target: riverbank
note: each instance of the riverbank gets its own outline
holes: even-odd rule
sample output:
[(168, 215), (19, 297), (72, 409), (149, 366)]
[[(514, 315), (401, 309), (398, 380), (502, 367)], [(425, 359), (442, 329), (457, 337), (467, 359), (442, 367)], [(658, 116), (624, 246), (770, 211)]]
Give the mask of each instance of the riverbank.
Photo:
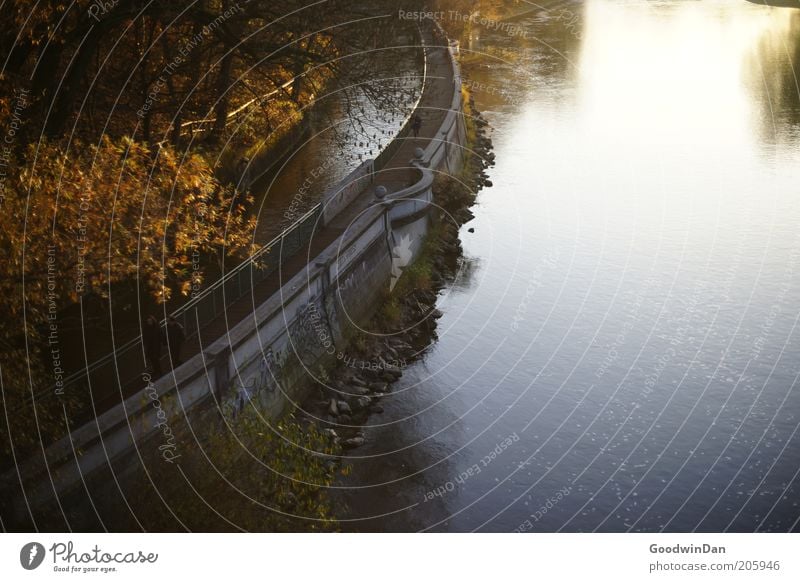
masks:
[(353, 333), (335, 365), (322, 373), (317, 388), (301, 406), (303, 412), (297, 415), (299, 421), (327, 434), (334, 446), (340, 446), (346, 451), (361, 447), (369, 437), (369, 417), (383, 413), (381, 402), (392, 390), (392, 385), (401, 378), (405, 368), (424, 357), (426, 352), (437, 338), (437, 320), (442, 314), (436, 307), (437, 299), (444, 290), (458, 281), (463, 267), (460, 228), (474, 218), (470, 207), (474, 205), (478, 192), (491, 184), (484, 170), (495, 163), (487, 123), (477, 108), (468, 90), (464, 88), (466, 143), (464, 147), (467, 153), (462, 170), (455, 177), (440, 173), (433, 185), (435, 211), (431, 210), (431, 224), (421, 254), (415, 262), (405, 267), (394, 289), (386, 292), (372, 319), (363, 329), (371, 330)]
[[(471, 208), (480, 189), (489, 184), (485, 172), (494, 159), (487, 124), (464, 90), (468, 157), (457, 176), (440, 175), (434, 183), (435, 210), (431, 210), (431, 226), (419, 258), (407, 267), (394, 288), (375, 307), (375, 314), (364, 326), (374, 333), (352, 332), (339, 350), (345, 356), (313, 370), (305, 379), (315, 385), (295, 409), (267, 427), (263, 421), (266, 413), (256, 400), (236, 414), (226, 409), (221, 419), (212, 411), (205, 420), (195, 419), (193, 425), (213, 428), (195, 432), (189, 425), (173, 426), (181, 470), (199, 495), (216, 509), (212, 516), (202, 503), (181, 493), (181, 487), (153, 487), (153, 483), (168, 483), (177, 467), (168, 462), (156, 465), (149, 478), (137, 472), (132, 503), (135, 515), (152, 531), (170, 531), (177, 527), (173, 513), (187, 520), (186, 527), (227, 531), (239, 527), (250, 530), (291, 531), (335, 531), (343, 528), (336, 518), (340, 510), (331, 488), (348, 473), (347, 455), (370, 439), (369, 422), (383, 412), (382, 399), (388, 397), (406, 367), (423, 358), (437, 337), (437, 299), (449, 285), (457, 284), (463, 269), (460, 229), (473, 218)], [(218, 487), (219, 474), (225, 475), (234, 490), (230, 496), (221, 494)], [(157, 492), (170, 510), (155, 511), (152, 501)], [(132, 520), (116, 525), (122, 531), (137, 527)]]

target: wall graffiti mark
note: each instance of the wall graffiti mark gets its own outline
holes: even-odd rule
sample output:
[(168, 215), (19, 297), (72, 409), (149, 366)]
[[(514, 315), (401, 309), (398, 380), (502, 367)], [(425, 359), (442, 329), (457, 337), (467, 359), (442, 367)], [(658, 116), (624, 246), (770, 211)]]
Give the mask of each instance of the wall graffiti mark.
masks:
[(260, 359), (257, 370), (244, 381), (239, 373), (232, 379), (233, 396), (230, 402), (229, 411), (235, 418), (251, 400), (266, 393), (274, 393), (280, 385), (279, 379), (282, 366), (277, 360), (271, 347), (266, 350)]

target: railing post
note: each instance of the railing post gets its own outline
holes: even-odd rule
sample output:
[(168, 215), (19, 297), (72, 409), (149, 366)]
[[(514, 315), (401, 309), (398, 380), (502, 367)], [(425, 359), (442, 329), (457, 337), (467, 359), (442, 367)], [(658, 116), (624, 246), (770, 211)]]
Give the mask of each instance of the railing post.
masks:
[(230, 345), (226, 345), (217, 353), (213, 357), (213, 365), (214, 375), (213, 379), (214, 385), (212, 388), (218, 402), (222, 400), (229, 386), (231, 378), (230, 377), (229, 363), (231, 351)]

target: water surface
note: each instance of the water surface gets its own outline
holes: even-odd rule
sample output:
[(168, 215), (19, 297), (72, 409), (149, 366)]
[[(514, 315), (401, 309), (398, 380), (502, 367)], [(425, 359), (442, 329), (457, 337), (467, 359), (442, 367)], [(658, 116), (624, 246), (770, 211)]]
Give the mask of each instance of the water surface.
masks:
[(534, 14), (525, 21), (527, 38), (496, 34), (472, 38), (463, 48), (484, 54), (483, 65), (469, 67), (477, 103), (492, 125), (497, 164), (490, 172), (494, 187), (480, 193), (475, 219), (461, 232), (469, 272), (440, 296), (439, 340), (400, 380), (367, 431), (368, 444), (351, 453), (351, 472), (336, 495), (346, 530), (514, 531), (785, 531), (799, 528), (800, 335), (796, 327), (800, 308), (800, 103), (792, 63), (800, 63), (800, 11), (771, 9), (743, 2), (618, 1), (597, 0)]

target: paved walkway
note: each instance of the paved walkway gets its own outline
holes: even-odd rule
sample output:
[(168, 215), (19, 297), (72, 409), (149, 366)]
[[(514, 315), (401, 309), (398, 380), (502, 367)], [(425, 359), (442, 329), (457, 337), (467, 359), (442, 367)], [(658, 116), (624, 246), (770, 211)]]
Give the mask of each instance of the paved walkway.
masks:
[[(392, 193), (413, 184), (419, 174), (408, 165), (417, 147), (426, 147), (441, 126), (451, 104), (453, 84), (453, 73), (447, 48), (441, 46), (428, 48), (427, 81), (417, 110), (423, 122), (418, 138), (411, 136), (403, 139), (403, 143), (381, 171), (375, 175), (375, 182), (367, 188), (327, 226), (316, 231), (310, 244), (287, 260), (280, 269), (255, 286), (252, 290), (229, 307), (226, 312), (204, 327), (198, 335), (186, 341), (182, 349), (182, 360), (186, 361), (200, 352), (202, 346), (209, 345), (251, 314), (255, 305), (261, 304), (276, 292), (283, 284), (307, 266), (306, 256), (316, 257), (343, 233), (350, 223), (375, 201), (374, 186), (383, 185)], [(98, 415), (120, 403), (120, 390), (115, 381), (112, 386), (108, 381), (93, 381), (92, 393)], [(118, 370), (123, 388), (122, 393), (126, 398), (138, 392), (143, 386), (137, 379), (142, 375), (143, 365)], [(168, 371), (170, 367), (166, 354), (161, 361), (162, 371)], [(429, 47), (435, 42), (429, 37), (425, 39)]]

